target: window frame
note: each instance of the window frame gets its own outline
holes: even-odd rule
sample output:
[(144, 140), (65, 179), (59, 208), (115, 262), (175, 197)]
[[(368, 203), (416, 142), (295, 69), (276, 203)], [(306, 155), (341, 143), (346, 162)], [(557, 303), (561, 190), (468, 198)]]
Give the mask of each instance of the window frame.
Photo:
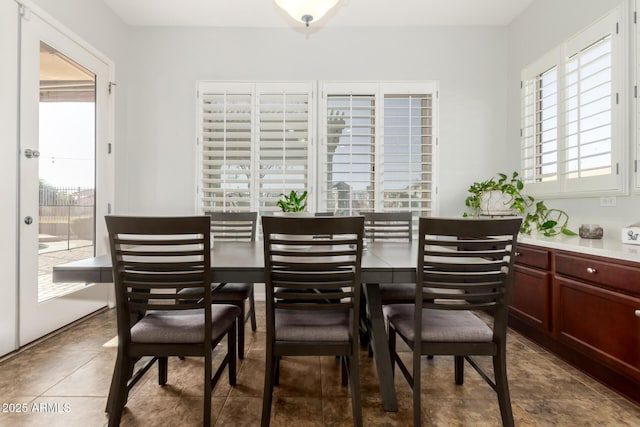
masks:
[[(532, 195), (542, 195), (546, 197), (561, 197), (565, 198), (628, 194), (628, 163), (625, 154), (628, 150), (628, 130), (626, 126), (628, 114), (627, 84), (628, 54), (626, 8), (623, 3), (575, 35), (566, 40), (523, 69), (521, 75), (521, 122), (520, 155), (521, 171), (528, 189)], [(566, 120), (567, 108), (567, 93), (566, 88), (567, 62), (576, 54), (589, 47), (611, 33), (611, 164), (612, 174), (589, 177), (567, 178), (568, 124)], [(554, 66), (557, 68), (557, 156), (556, 165), (557, 181), (534, 182), (530, 178), (536, 174), (529, 170), (524, 153), (526, 149), (531, 147), (531, 130), (526, 120), (528, 105), (525, 100), (530, 96), (531, 82)], [(535, 114), (540, 112), (535, 106)]]
[[(313, 150), (316, 134), (314, 121), (315, 113), (315, 84), (311, 81), (197, 81), (196, 86), (196, 172), (195, 176), (196, 184), (196, 195), (195, 208), (198, 213), (213, 211), (256, 211), (263, 215), (276, 211), (277, 207), (274, 202), (273, 209), (263, 209), (260, 204), (262, 193), (261, 189), (260, 168), (260, 120), (261, 106), (260, 99), (261, 95), (272, 95), (276, 93), (291, 94), (308, 94), (308, 128), (306, 169), (307, 175), (307, 188), (311, 189), (313, 185)], [(204, 201), (205, 191), (203, 184), (204, 164), (203, 160), (205, 139), (203, 132), (204, 109), (203, 107), (204, 97), (214, 92), (228, 94), (249, 94), (251, 99), (250, 104), (250, 172), (248, 194), (249, 192), (249, 207), (231, 209), (225, 204), (221, 207), (206, 208)], [(281, 189), (287, 191), (293, 188)], [(314, 206), (312, 201), (310, 207)]]
[[(266, 88), (279, 87), (283, 90), (302, 85), (310, 90), (308, 164), (307, 174), (309, 197), (307, 203), (309, 212), (326, 210), (326, 202), (321, 198), (326, 186), (324, 179), (326, 170), (327, 140), (325, 97), (320, 95), (327, 87), (341, 90), (347, 93), (365, 93), (374, 94), (376, 101), (376, 126), (381, 127), (375, 139), (374, 147), (375, 159), (373, 176), (376, 194), (375, 199), (375, 210), (383, 210), (384, 206), (382, 173), (374, 172), (383, 170), (384, 160), (384, 129), (383, 125), (384, 94), (431, 94), (431, 128), (430, 155), (432, 159), (429, 214), (436, 215), (438, 210), (437, 189), (438, 91), (438, 83), (434, 81), (415, 82), (345, 81), (336, 82), (324, 81), (294, 81), (290, 82), (258, 81), (207, 81), (196, 81), (196, 132), (197, 140), (195, 177), (197, 197), (195, 203), (196, 212), (205, 212), (203, 181), (204, 166), (203, 155), (203, 96), (207, 91), (232, 92), (249, 91), (254, 94), (252, 99), (251, 152), (252, 172), (250, 194), (250, 210), (255, 210), (261, 213), (271, 213), (259, 206), (260, 189), (257, 174), (259, 170), (259, 125), (256, 115), (260, 108), (258, 94)], [(213, 210), (232, 210), (225, 206)]]
[[(385, 95), (419, 95), (430, 94), (432, 103), (431, 126), (431, 160), (432, 164), (431, 175), (431, 207), (426, 210), (432, 215), (437, 215), (438, 209), (437, 187), (438, 177), (437, 159), (438, 153), (438, 81), (362, 81), (358, 82), (350, 81), (320, 81), (319, 83), (318, 132), (319, 149), (317, 153), (317, 181), (316, 204), (319, 210), (327, 210), (327, 199), (324, 195), (328, 194), (327, 181), (326, 177), (327, 167), (326, 163), (328, 142), (327, 127), (327, 98), (331, 95), (373, 95), (375, 100), (375, 125), (373, 164), (373, 211), (385, 211), (384, 204), (384, 141), (385, 137), (384, 128)], [(419, 216), (425, 209), (418, 210), (411, 207), (407, 209)]]

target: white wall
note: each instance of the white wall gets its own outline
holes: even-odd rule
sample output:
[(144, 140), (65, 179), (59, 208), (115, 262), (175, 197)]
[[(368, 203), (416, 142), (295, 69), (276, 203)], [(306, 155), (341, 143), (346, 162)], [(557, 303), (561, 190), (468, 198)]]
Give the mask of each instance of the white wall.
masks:
[(0, 2), (0, 55), (0, 155), (0, 168), (2, 175), (0, 182), (0, 199), (2, 203), (0, 215), (0, 271), (3, 275), (0, 284), (0, 356), (15, 349), (17, 339), (16, 329), (17, 270), (16, 266), (17, 222), (17, 164), (18, 154), (17, 131), (18, 118), (17, 113), (17, 94), (18, 70), (17, 66), (18, 50), (18, 8), (16, 2), (4, 0)]
[[(520, 128), (520, 73), (523, 68), (572, 35), (577, 33), (620, 4), (622, 0), (535, 0), (508, 28), (507, 119), (508, 158), (513, 169), (519, 168), (520, 142), (519, 134)], [(640, 220), (640, 195), (617, 196), (617, 207), (599, 207), (599, 198), (579, 198), (547, 200), (547, 206), (565, 209), (570, 216), (570, 227), (576, 231), (581, 223), (598, 223), (604, 226), (605, 235), (619, 236), (621, 227)]]
[(117, 166), (126, 177), (128, 188), (118, 187), (117, 191), (127, 192), (127, 209), (131, 213), (184, 214), (193, 213), (195, 202), (195, 89), (197, 80), (436, 80), (440, 83), (440, 114), (439, 163), (447, 166), (439, 168), (440, 214), (458, 216), (463, 212), (466, 189), (470, 182), (492, 175), (504, 163), (506, 99), (506, 28), (430, 28), (324, 29), (308, 37), (289, 29), (232, 29), (164, 27), (160, 28), (137, 27), (132, 29), (129, 61), (130, 71), (127, 94), (127, 104), (131, 114), (125, 160)]

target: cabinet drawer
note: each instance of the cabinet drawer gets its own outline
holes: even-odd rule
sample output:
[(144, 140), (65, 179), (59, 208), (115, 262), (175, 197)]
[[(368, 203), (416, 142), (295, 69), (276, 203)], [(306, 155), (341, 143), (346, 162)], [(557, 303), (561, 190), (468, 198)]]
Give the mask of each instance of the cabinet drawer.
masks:
[(542, 248), (536, 248), (529, 246), (521, 245), (517, 245), (515, 262), (518, 264), (525, 265), (545, 270), (549, 270), (550, 266), (550, 254), (549, 250)]
[(616, 289), (633, 294), (640, 295), (640, 268), (629, 266), (608, 261), (603, 258), (594, 259), (585, 257), (578, 254), (566, 253), (556, 253), (556, 273), (559, 274), (605, 286), (612, 289)]

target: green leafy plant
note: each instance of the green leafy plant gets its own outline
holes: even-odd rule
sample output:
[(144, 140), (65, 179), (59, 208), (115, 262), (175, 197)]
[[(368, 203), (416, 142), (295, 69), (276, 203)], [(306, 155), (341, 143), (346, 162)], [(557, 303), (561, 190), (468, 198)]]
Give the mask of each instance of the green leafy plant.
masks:
[(471, 184), (467, 191), (471, 193), (465, 200), (465, 204), (468, 209), (462, 216), (480, 216), (482, 194), (491, 191), (498, 191), (510, 196), (509, 206), (515, 213), (523, 216), (523, 221), (520, 232), (530, 235), (532, 231), (536, 230), (546, 236), (554, 236), (560, 234), (572, 236), (577, 234), (568, 228), (569, 216), (565, 211), (558, 209), (549, 209), (543, 201), (536, 201), (532, 196), (523, 194), (524, 184), (515, 170), (510, 177), (500, 172), (497, 178), (493, 177), (487, 180)]
[(529, 204), (533, 203), (534, 199), (530, 196), (525, 196), (520, 192), (525, 188), (523, 183), (519, 178), (519, 174), (514, 171), (510, 179), (506, 174), (498, 173), (499, 179), (493, 177), (487, 180), (473, 183), (468, 190), (471, 194), (465, 200), (465, 205), (472, 211), (463, 216), (478, 216), (480, 213), (481, 201), (483, 193), (490, 191), (498, 191), (511, 197), (510, 202), (510, 208), (518, 213), (523, 214), (526, 210)]
[(306, 204), (305, 202), (308, 194), (306, 190), (299, 194), (296, 190), (292, 190), (289, 194), (281, 193), (281, 199), (277, 202), (277, 206), (280, 207), (283, 212), (303, 212), (306, 208)]

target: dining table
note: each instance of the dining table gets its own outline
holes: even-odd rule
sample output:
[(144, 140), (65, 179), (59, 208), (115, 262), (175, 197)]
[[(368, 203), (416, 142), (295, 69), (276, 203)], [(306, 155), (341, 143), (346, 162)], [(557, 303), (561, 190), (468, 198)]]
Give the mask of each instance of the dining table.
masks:
[[(415, 283), (417, 256), (417, 242), (368, 241), (363, 252), (361, 267), (361, 275), (370, 320), (371, 332), (370, 336), (378, 378), (381, 398), (384, 410), (394, 412), (398, 410), (390, 355), (380, 293), (379, 283)], [(214, 243), (211, 255), (212, 282), (235, 282), (264, 283), (264, 262), (263, 245), (262, 241), (250, 242), (223, 241)], [(113, 279), (110, 255), (103, 255), (96, 257), (60, 264), (53, 267), (53, 282), (112, 283)]]

